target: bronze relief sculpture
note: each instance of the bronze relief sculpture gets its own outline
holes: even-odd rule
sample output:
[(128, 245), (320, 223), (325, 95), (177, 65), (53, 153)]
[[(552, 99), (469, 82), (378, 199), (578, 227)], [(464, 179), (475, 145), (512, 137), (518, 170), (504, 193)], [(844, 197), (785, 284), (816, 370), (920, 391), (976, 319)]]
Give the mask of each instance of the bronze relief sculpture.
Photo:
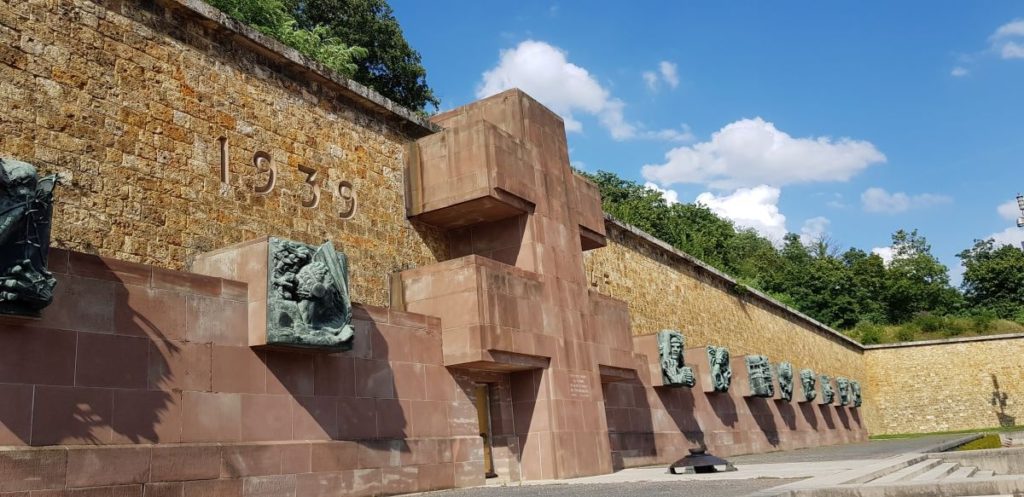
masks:
[(664, 386), (693, 387), (695, 383), (695, 379), (692, 369), (685, 366), (683, 358), (683, 351), (685, 344), (685, 339), (680, 332), (673, 330), (663, 330), (658, 333), (658, 345), (660, 362)]
[(708, 361), (712, 382), (713, 391), (718, 392), (724, 392), (728, 391), (731, 381), (732, 374), (730, 362), (730, 357), (728, 349), (724, 347), (707, 346)]
[(343, 253), (337, 252), (329, 241), (318, 247), (271, 237), (269, 252), (271, 272), (269, 276), (267, 335), (267, 344), (303, 347), (347, 350), (351, 348), (354, 331), (351, 324), (351, 300), (349, 295), (347, 258)]
[(41, 310), (52, 302), (56, 280), (47, 268), (52, 211), (53, 191), (58, 181), (56, 175), (38, 178), (36, 168), (30, 164), (10, 159), (0, 159), (0, 313), (20, 315), (37, 316)]

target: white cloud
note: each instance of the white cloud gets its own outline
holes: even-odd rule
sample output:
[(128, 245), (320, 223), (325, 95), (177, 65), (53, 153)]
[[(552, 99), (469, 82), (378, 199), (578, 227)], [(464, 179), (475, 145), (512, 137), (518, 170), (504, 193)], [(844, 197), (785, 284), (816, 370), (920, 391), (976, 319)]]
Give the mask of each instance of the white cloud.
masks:
[(1024, 37), (1024, 19), (1017, 19), (1001, 26), (991, 35), (991, 39), (995, 40), (1016, 37)]
[(741, 228), (752, 228), (775, 243), (780, 243), (787, 232), (785, 225), (787, 218), (778, 210), (778, 203), (781, 193), (779, 188), (766, 185), (759, 185), (752, 188), (741, 188), (728, 195), (716, 195), (710, 192), (700, 193), (695, 202), (706, 206), (713, 212), (732, 221)]
[(658, 76), (655, 72), (651, 71), (646, 71), (641, 74), (647, 87), (651, 91), (656, 91), (658, 87)]
[(1021, 247), (1021, 242), (1024, 242), (1024, 229), (1014, 226), (1005, 229), (1002, 231), (988, 235), (985, 239), (993, 238), (996, 246), (1009, 245), (1016, 247)]
[(827, 137), (795, 138), (777, 128), (771, 123), (759, 117), (732, 122), (713, 134), (710, 141), (675, 148), (666, 153), (666, 161), (662, 164), (642, 166), (643, 178), (665, 185), (677, 183), (701, 183), (717, 189), (728, 189), (762, 184), (775, 186), (821, 181), (844, 181), (873, 164), (885, 162), (886, 157), (869, 142), (842, 138), (835, 140)]
[(1024, 19), (1017, 19), (1001, 26), (989, 37), (992, 49), (999, 53), (1000, 57), (1004, 59), (1011, 59), (1024, 58), (1024, 40), (1017, 39), (1024, 39)]
[(679, 79), (677, 71), (677, 64), (666, 61), (662, 61), (659, 65), (659, 70), (663, 79), (670, 87), (675, 88), (679, 86)]
[(658, 71), (643, 71), (642, 77), (648, 90), (655, 93), (659, 88), (660, 84), (663, 82), (673, 89), (679, 86), (679, 79), (676, 64), (668, 61), (661, 61), (658, 66)]
[(903, 192), (891, 193), (882, 188), (876, 187), (870, 187), (861, 194), (862, 207), (864, 211), (874, 213), (884, 213), (893, 214), (907, 211), (911, 209), (922, 208), (949, 203), (953, 200), (949, 196), (928, 193), (909, 195)]
[(822, 216), (807, 219), (802, 226), (800, 236), (801, 242), (806, 245), (820, 240), (829, 233), (827, 232), (830, 220)]
[(1014, 199), (1001, 204), (997, 208), (997, 212), (1003, 219), (1015, 221), (1018, 217), (1022, 215), (1016, 200)]
[(675, 190), (659, 188), (655, 183), (647, 182), (643, 185), (647, 188), (661, 193), (664, 200), (667, 205), (671, 205), (679, 203), (678, 194)]
[(885, 247), (878, 247), (872, 248), (871, 253), (875, 254), (882, 258), (885, 265), (889, 265), (892, 262), (894, 254), (892, 247), (887, 246)]
[(614, 140), (622, 140), (638, 138), (673, 140), (682, 140), (686, 130), (647, 130), (643, 125), (627, 121), (624, 116), (625, 102), (612, 96), (586, 69), (568, 61), (566, 52), (543, 41), (525, 40), (515, 47), (501, 51), (498, 64), (484, 73), (476, 91), (477, 98), (484, 98), (512, 88), (518, 88), (529, 94), (561, 116), (567, 132), (581, 132), (583, 124), (575, 118), (575, 113), (592, 115), (608, 130)]
[(969, 70), (961, 66), (956, 66), (951, 70), (951, 75), (955, 77), (963, 77), (969, 75)]
[(1019, 59), (1024, 58), (1024, 44), (1011, 41), (1007, 41), (1002, 46), (1000, 50), (1000, 54), (1003, 59)]

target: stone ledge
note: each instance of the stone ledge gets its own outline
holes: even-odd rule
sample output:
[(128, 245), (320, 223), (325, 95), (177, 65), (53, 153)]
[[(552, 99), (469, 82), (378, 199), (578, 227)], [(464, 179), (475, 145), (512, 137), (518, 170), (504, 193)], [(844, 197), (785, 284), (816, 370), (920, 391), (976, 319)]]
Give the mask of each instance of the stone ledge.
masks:
[[(618, 220), (610, 214), (605, 213), (605, 222), (626, 232), (652, 245), (673, 257), (699, 269), (729, 285), (737, 285), (742, 284), (734, 278), (698, 259), (673, 247), (638, 228)], [(753, 288), (747, 287), (750, 294), (767, 305), (790, 315), (808, 324), (857, 351), (863, 351), (865, 346), (807, 315)]]
[(958, 343), (965, 343), (986, 341), (999, 340), (1024, 339), (1024, 333), (1011, 333), (1007, 334), (985, 335), (980, 336), (962, 337), (944, 339), (928, 340), (882, 344), (864, 345), (863, 350), (872, 350), (913, 347), (953, 344)]
[(426, 118), (396, 103), (367, 87), (343, 76), (322, 64), (305, 56), (298, 51), (255, 29), (231, 18), (202, 0), (156, 0), (164, 8), (185, 14), (207, 27), (226, 32), (242, 45), (294, 71), (295, 75), (305, 77), (322, 84), (367, 110), (373, 111), (398, 124), (403, 130), (416, 137), (429, 135), (441, 130), (439, 126), (432, 123)]

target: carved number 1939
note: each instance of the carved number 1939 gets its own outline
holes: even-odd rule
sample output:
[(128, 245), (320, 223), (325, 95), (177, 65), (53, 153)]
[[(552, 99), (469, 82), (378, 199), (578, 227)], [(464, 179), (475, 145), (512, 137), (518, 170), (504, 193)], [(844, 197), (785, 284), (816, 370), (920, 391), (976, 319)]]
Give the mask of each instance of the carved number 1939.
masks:
[[(267, 175), (264, 184), (254, 187), (253, 192), (257, 195), (268, 195), (275, 189), (277, 178), (277, 167), (268, 152), (258, 151), (253, 155), (252, 166), (259, 175)], [(306, 208), (316, 208), (320, 203), (321, 189), (320, 180), (317, 169), (309, 166), (299, 165), (298, 170), (306, 175), (304, 182), (309, 188), (308, 198), (302, 200), (301, 205)], [(353, 184), (345, 179), (339, 182), (337, 191), (341, 206), (340, 218), (349, 219), (355, 215), (357, 200)], [(222, 184), (226, 186), (230, 180), (228, 167), (229, 159), (227, 138), (221, 136), (218, 140), (220, 147), (220, 174)]]

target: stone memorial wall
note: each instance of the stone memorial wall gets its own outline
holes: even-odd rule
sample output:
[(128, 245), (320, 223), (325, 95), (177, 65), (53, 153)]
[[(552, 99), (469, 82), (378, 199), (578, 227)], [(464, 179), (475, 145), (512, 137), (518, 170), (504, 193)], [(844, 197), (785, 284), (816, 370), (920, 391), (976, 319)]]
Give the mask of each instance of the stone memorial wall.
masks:
[[(563, 121), (534, 99), (515, 89), (425, 120), (224, 16), (198, 0), (113, 1), (63, 0), (0, 3), (0, 99), (0, 156), (20, 159), (61, 178), (55, 197), (49, 265), (57, 280), (53, 303), (38, 318), (0, 317), (0, 493), (97, 487), (110, 494), (241, 495), (376, 495), (480, 485), (489, 472), (508, 482), (599, 474), (630, 465), (669, 463), (699, 444), (722, 456), (865, 440), (869, 426), (881, 433), (904, 427), (902, 417), (871, 411), (900, 403), (899, 388), (872, 369), (913, 362), (898, 351), (864, 350), (858, 344), (628, 226), (602, 216), (597, 188), (570, 170)], [(866, 405), (822, 403), (825, 376), (861, 382)], [(777, 383), (779, 363), (788, 363), (794, 394), (787, 399)], [(731, 385), (715, 391), (710, 379), (730, 369)], [(721, 347), (720, 364), (710, 364), (707, 346)], [(762, 355), (753, 381), (745, 360)], [(806, 395), (804, 376), (817, 380), (814, 395)], [(906, 382), (927, 372), (910, 367)], [(292, 248), (276, 254), (275, 239)]]

